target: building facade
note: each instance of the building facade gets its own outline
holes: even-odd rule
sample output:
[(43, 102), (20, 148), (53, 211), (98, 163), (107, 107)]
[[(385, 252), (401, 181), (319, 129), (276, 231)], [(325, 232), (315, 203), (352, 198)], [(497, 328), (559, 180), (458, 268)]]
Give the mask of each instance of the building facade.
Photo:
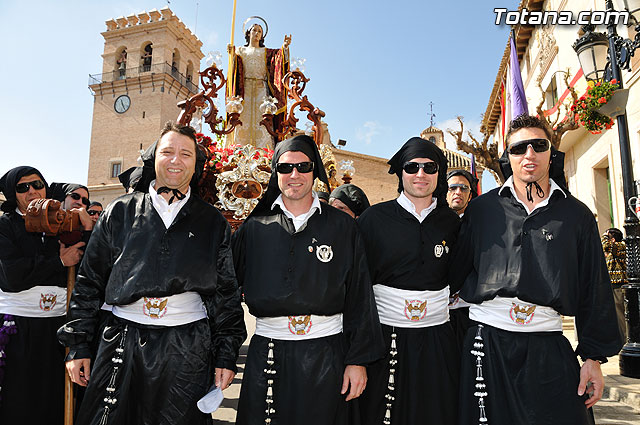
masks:
[[(566, 114), (563, 104), (570, 105), (571, 99), (565, 79), (567, 71), (569, 85), (576, 89), (579, 97), (587, 90), (587, 82), (582, 74), (578, 58), (572, 46), (581, 34), (579, 25), (549, 25), (515, 26), (515, 42), (530, 115), (536, 115), (536, 105), (542, 102), (545, 113), (552, 121), (562, 122)], [(587, 205), (595, 215), (601, 232), (610, 227), (623, 228), (626, 204), (623, 195), (618, 126), (599, 134), (591, 134), (582, 127), (564, 133), (559, 149), (565, 153), (565, 172), (570, 192)], [(640, 93), (638, 81), (640, 77), (640, 55), (636, 55), (632, 62), (632, 72), (622, 71), (624, 88), (631, 89), (627, 105), (633, 173), (636, 179), (640, 176), (640, 166), (637, 161), (640, 156)], [(499, 151), (503, 152), (503, 122), (505, 115), (501, 105), (501, 87), (507, 77), (510, 50), (508, 41), (496, 78), (482, 124), (484, 131), (488, 131), (498, 143)], [(604, 0), (522, 0), (519, 7), (532, 11), (572, 11), (574, 18), (581, 11), (603, 11), (605, 6)], [(618, 32), (621, 36), (633, 38), (634, 28), (618, 25)], [(622, 10), (622, 1), (614, 1), (615, 8)], [(597, 31), (606, 32), (605, 26), (598, 26)]]

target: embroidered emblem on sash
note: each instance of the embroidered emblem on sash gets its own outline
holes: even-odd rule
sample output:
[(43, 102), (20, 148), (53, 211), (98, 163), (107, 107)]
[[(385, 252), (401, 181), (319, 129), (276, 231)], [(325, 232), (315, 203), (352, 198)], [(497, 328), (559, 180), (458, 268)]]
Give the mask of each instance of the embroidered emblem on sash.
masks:
[(512, 306), (510, 310), (510, 317), (516, 324), (523, 325), (529, 324), (533, 318), (536, 305), (523, 305), (512, 303)]
[(459, 292), (458, 292), (450, 296), (449, 297), (449, 301), (448, 306), (451, 307), (457, 305), (459, 302)]
[(422, 319), (426, 316), (427, 311), (426, 306), (428, 301), (416, 300), (405, 300), (405, 306), (404, 313), (405, 317), (412, 321), (418, 321)]
[(143, 310), (143, 314), (153, 319), (157, 319), (162, 318), (166, 314), (167, 310), (168, 298), (162, 298), (144, 297)]
[(311, 316), (309, 315), (303, 315), (299, 316), (288, 316), (288, 327), (290, 332), (295, 335), (307, 335), (309, 332), (312, 325)]
[(41, 292), (41, 298), (39, 304), (40, 309), (44, 311), (49, 311), (53, 309), (53, 308), (57, 303), (57, 296), (58, 295), (49, 293), (47, 294), (42, 294)]
[(322, 262), (328, 262), (332, 260), (333, 256), (332, 247), (327, 245), (321, 245), (316, 248), (316, 255), (318, 259)]

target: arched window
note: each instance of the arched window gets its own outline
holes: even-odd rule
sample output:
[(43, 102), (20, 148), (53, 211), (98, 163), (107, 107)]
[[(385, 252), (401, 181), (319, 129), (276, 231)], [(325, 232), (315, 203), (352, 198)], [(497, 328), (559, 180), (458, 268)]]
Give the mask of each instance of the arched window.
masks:
[(430, 142), (434, 144), (436, 144), (436, 138), (433, 136), (432, 135), (429, 139)]
[(120, 49), (116, 55), (116, 62), (114, 71), (115, 71), (117, 79), (122, 79), (126, 78), (127, 60), (127, 52), (125, 47)]
[(179, 65), (180, 55), (178, 50), (174, 49), (172, 56), (171, 71), (173, 76), (177, 78), (179, 74)]
[(143, 49), (143, 53), (141, 57), (141, 62), (142, 72), (147, 72), (151, 70), (153, 50), (152, 43), (147, 43)]

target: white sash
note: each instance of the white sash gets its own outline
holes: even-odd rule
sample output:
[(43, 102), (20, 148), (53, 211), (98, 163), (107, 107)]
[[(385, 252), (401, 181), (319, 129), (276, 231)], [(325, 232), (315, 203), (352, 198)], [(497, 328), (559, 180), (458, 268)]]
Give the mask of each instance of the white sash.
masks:
[(497, 297), (491, 300), (485, 301), (478, 305), (474, 304), (470, 306), (469, 317), (472, 320), (489, 325), (497, 328), (514, 332), (549, 332), (562, 331), (562, 318), (560, 314), (551, 307), (542, 306), (522, 301), (517, 298), (509, 298)]
[(164, 326), (177, 326), (194, 322), (207, 317), (206, 309), (200, 295), (196, 292), (187, 292), (162, 298), (152, 297), (144, 297), (131, 304), (121, 306), (116, 304), (112, 308), (112, 313), (116, 316), (131, 321), (142, 324)]
[(331, 316), (307, 315), (272, 317), (257, 317), (255, 334), (265, 337), (282, 340), (301, 340), (319, 338), (337, 334), (343, 332), (343, 315), (341, 313)]
[(57, 317), (66, 315), (66, 298), (67, 300), (66, 288), (54, 286), (35, 286), (35, 287), (16, 293), (11, 293), (0, 291), (0, 313), (26, 317)]
[(429, 291), (405, 290), (377, 284), (373, 288), (379, 316), (381, 324), (404, 328), (421, 328), (439, 325), (449, 321), (448, 305), (449, 299), (449, 286), (437, 291)]

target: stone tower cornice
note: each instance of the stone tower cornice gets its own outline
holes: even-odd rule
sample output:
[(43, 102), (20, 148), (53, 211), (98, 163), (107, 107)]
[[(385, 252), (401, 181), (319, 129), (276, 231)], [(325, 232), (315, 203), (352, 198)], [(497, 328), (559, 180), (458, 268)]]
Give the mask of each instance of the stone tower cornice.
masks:
[(186, 45), (192, 53), (197, 54), (200, 59), (204, 56), (201, 51), (203, 44), (197, 37), (168, 7), (164, 7), (160, 11), (153, 9), (148, 12), (144, 11), (134, 15), (133, 14), (126, 17), (122, 16), (105, 21), (107, 30), (101, 33), (106, 41), (111, 41), (121, 37), (123, 38), (140, 33), (149, 32), (161, 29), (167, 28), (175, 35), (178, 40)]

